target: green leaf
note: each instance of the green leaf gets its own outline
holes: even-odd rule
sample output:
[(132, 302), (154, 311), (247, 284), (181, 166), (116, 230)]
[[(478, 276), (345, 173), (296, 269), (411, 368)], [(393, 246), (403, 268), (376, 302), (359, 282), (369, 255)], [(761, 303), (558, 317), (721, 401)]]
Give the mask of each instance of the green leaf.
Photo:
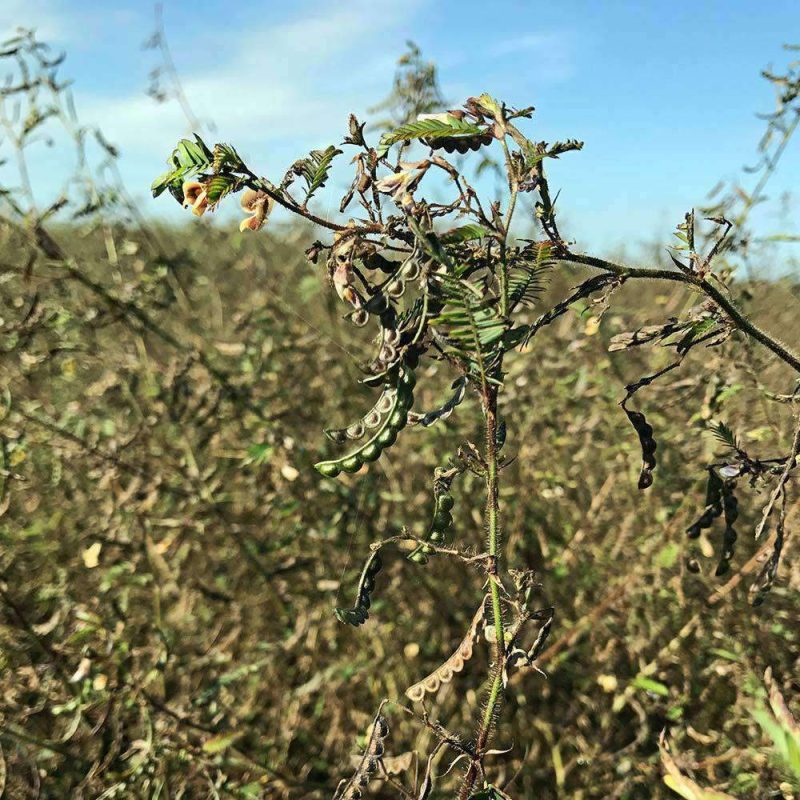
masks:
[(636, 688), (656, 694), (664, 697), (669, 696), (669, 688), (664, 684), (642, 675), (639, 675), (633, 680), (631, 685)]
[(203, 751), (212, 755), (223, 752), (233, 745), (242, 734), (237, 732), (233, 732), (225, 734), (218, 734), (205, 741), (202, 746)]
[(151, 186), (153, 196), (157, 197), (168, 188), (176, 197), (184, 180), (211, 169), (214, 159), (214, 155), (208, 148), (199, 136), (195, 135), (195, 140), (181, 139), (168, 160), (171, 169), (164, 173), (155, 180)]
[(331, 164), (334, 157), (343, 152), (332, 145), (323, 150), (312, 150), (308, 158), (296, 162), (295, 169), (304, 179), (307, 187), (305, 200), (306, 204), (315, 192), (324, 186), (329, 174)]
[(443, 244), (452, 244), (474, 240), (483, 238), (491, 235), (491, 231), (480, 225), (472, 223), (451, 230), (441, 235), (440, 239)]
[(659, 567), (667, 569), (672, 568), (677, 561), (681, 551), (680, 547), (676, 542), (671, 542), (666, 544), (656, 556), (655, 559), (655, 564)]
[(725, 422), (720, 422), (711, 424), (710, 431), (720, 444), (733, 450), (740, 450), (740, 444), (736, 435), (730, 427)]
[(382, 136), (377, 150), (378, 156), (383, 157), (387, 154), (390, 147), (397, 142), (424, 139), (433, 139), (457, 136), (474, 136), (484, 134), (484, 129), (474, 124), (463, 121), (448, 114), (437, 118), (420, 120), (403, 125)]
[(237, 179), (229, 175), (216, 175), (208, 181), (207, 190), (207, 196), (209, 204), (214, 204), (218, 202), (227, 194), (236, 189), (238, 183)]
[(731, 651), (725, 649), (719, 648), (710, 648), (708, 652), (721, 658), (734, 662), (741, 662), (741, 657), (735, 653)]
[(508, 285), (509, 297), (509, 306), (512, 311), (517, 305), (533, 306), (538, 300), (545, 287), (547, 279), (556, 262), (551, 258), (552, 248), (545, 244), (536, 245), (536, 257), (531, 261), (527, 257), (528, 248), (524, 251), (521, 259), (512, 261), (509, 273)]

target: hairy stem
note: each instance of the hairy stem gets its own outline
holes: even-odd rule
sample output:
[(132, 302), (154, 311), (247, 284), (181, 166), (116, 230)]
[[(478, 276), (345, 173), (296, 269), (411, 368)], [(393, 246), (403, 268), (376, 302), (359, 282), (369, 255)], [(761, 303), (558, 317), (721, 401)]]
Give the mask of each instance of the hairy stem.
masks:
[(497, 439), (497, 407), (498, 387), (485, 383), (483, 397), (486, 431), (487, 494), (486, 517), (488, 530), (489, 582), (495, 638), (495, 653), (490, 675), (491, 685), (475, 744), (475, 757), (468, 770), (459, 795), (459, 800), (467, 800), (481, 771), (481, 761), (491, 736), (494, 721), (502, 695), (502, 679), (505, 657), (505, 635), (499, 585), (496, 579), (501, 552), (499, 513), (499, 493)]

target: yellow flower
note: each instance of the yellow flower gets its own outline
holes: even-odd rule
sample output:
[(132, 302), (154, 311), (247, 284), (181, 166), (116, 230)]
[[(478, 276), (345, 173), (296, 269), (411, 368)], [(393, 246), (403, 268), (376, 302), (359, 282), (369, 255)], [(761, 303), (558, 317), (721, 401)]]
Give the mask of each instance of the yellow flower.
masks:
[(183, 192), (184, 196), (183, 205), (186, 208), (191, 206), (193, 215), (202, 216), (208, 208), (208, 201), (206, 187), (198, 181), (188, 181), (183, 184)]
[(247, 230), (257, 231), (262, 227), (270, 213), (274, 204), (274, 200), (264, 192), (248, 189), (243, 193), (241, 201), (241, 207), (251, 215), (247, 217), (240, 223), (240, 232)]

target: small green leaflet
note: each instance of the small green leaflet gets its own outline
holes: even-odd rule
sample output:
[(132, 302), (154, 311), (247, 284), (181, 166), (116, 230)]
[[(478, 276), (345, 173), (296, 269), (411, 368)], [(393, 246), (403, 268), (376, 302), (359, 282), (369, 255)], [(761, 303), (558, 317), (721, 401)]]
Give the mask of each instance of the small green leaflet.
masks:
[(305, 201), (307, 203), (318, 189), (323, 187), (328, 177), (331, 163), (334, 157), (343, 152), (331, 145), (324, 150), (313, 150), (306, 159), (299, 160), (296, 164), (296, 168), (306, 182), (307, 190)]
[(445, 244), (452, 244), (474, 240), (483, 238), (491, 235), (492, 232), (480, 225), (472, 223), (451, 230), (444, 233), (440, 236), (440, 241)]
[(186, 179), (209, 169), (214, 161), (214, 155), (196, 133), (194, 142), (188, 139), (181, 139), (168, 160), (171, 169), (160, 176), (154, 181), (151, 187), (153, 196), (157, 197), (168, 188), (177, 199), (183, 199), (180, 191), (181, 185)]
[(225, 734), (218, 734), (208, 739), (203, 743), (202, 748), (205, 753), (213, 755), (220, 753), (231, 747), (242, 734), (237, 732)]
[(398, 142), (408, 140), (418, 140), (424, 138), (432, 139), (456, 136), (473, 136), (485, 133), (484, 129), (476, 125), (462, 121), (450, 115), (446, 115), (442, 118), (419, 120), (402, 126), (382, 136), (377, 151), (378, 157), (384, 157), (392, 145)]
[(669, 688), (664, 684), (642, 675), (635, 678), (632, 682), (633, 687), (661, 696), (665, 697), (669, 695)]

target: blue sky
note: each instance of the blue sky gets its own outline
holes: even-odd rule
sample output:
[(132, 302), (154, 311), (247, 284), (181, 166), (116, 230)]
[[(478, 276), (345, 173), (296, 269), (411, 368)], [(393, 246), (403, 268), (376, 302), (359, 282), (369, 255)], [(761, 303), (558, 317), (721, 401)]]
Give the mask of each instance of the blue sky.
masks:
[[(534, 104), (538, 110), (528, 130), (535, 139), (581, 138), (586, 148), (551, 165), (551, 181), (562, 190), (560, 203), (569, 236), (596, 249), (655, 238), (666, 242), (675, 223), (722, 178), (736, 178), (743, 164), (752, 162), (763, 125), (754, 114), (772, 109), (773, 97), (758, 71), (771, 64), (780, 67), (789, 59), (781, 44), (800, 40), (800, 4), (795, 0), (768, 0), (759, 4), (743, 0), (635, 1), (435, 0), (374, 0), (273, 2), (254, 0), (239, 4), (226, 0), (165, 0), (164, 18), (169, 41), (189, 99), (200, 118), (216, 122), (219, 139), (233, 141), (257, 170), (275, 179), (306, 150), (340, 140), (350, 110), (360, 115), (388, 92), (396, 58), (411, 38), (439, 65), (443, 92), (454, 103), (485, 90), (515, 105)], [(176, 105), (158, 105), (144, 94), (156, 55), (140, 48), (153, 26), (153, 6), (141, 0), (1, 0), (0, 29), (29, 25), (69, 54), (63, 71), (74, 79), (78, 110), (83, 118), (101, 124), (108, 138), (120, 146), (124, 179), (147, 213), (163, 213), (167, 200), (150, 201), (146, 189), (177, 138), (186, 133), (186, 123)], [(769, 188), (773, 197), (794, 188), (800, 175), (800, 140), (787, 154), (781, 176)], [(778, 219), (763, 213), (762, 231), (778, 230)]]

